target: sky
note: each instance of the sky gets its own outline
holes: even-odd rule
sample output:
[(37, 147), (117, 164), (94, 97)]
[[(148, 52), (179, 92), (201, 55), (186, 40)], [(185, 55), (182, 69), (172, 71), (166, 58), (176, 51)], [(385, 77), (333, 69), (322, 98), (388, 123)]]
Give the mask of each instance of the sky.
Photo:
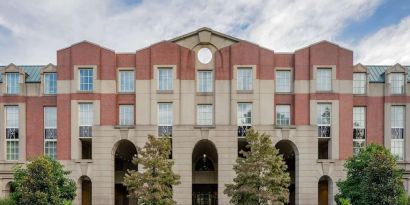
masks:
[(56, 51), (81, 41), (87, 40), (119, 52), (134, 52), (157, 42), (174, 38), (202, 27), (209, 27), (214, 30), (255, 43), (278, 52), (293, 52), (298, 49), (322, 40), (331, 41), (354, 52), (354, 63), (381, 65), (401, 64), (410, 66), (410, 0), (232, 0), (123, 0), (15, 0), (11, 1), (0, 1), (0, 65), (16, 64), (23, 65), (56, 63)]

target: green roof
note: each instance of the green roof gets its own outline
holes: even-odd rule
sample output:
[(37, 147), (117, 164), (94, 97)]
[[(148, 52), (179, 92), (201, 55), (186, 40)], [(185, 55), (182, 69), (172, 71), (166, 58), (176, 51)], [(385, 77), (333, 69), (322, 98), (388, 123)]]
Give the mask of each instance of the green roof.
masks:
[[(384, 74), (387, 69), (393, 66), (391, 65), (363, 65), (368, 68), (368, 74), (369, 72), (368, 78), (369, 76), (369, 82), (378, 83), (384, 83), (385, 81), (385, 76)], [(402, 66), (405, 67), (409, 72), (410, 70), (410, 66)], [(408, 74), (407, 79), (407, 81), (410, 82), (410, 77)]]
[[(20, 65), (16, 67), (18, 67), (22, 68), (24, 71), (26, 75), (25, 83), (40, 83), (41, 81), (40, 75), (41, 69), (45, 67), (45, 65)], [(0, 66), (0, 71), (2, 71), (7, 66)], [(0, 75), (0, 82), (2, 82), (2, 75)]]

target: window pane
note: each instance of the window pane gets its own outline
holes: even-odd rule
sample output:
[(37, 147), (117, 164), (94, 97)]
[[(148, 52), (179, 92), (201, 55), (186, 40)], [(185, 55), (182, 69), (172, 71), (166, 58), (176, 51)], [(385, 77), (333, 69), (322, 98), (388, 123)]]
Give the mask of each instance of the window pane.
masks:
[(19, 110), (18, 106), (6, 106), (6, 128), (19, 128)]
[(56, 159), (57, 157), (57, 141), (45, 141), (44, 149), (45, 155), (51, 157), (49, 158)]
[(120, 92), (133, 92), (134, 90), (134, 86), (135, 78), (134, 71), (120, 71)]
[(93, 69), (92, 69), (86, 68), (88, 69), (80, 69), (80, 90), (83, 91), (92, 91), (93, 89)]
[(404, 142), (405, 136), (404, 136), (405, 110), (405, 106), (391, 106), (391, 150), (392, 154), (398, 157), (398, 160), (404, 160)]
[(93, 105), (90, 103), (83, 103), (79, 104), (79, 124), (81, 126), (92, 126), (93, 124)]
[(44, 76), (44, 93), (47, 94), (56, 94), (57, 90), (57, 74), (55, 73), (45, 73)]
[(7, 160), (18, 160), (19, 158), (19, 141), (7, 141), (7, 148), (6, 146), (7, 152)]
[(161, 90), (172, 90), (173, 79), (173, 75), (172, 70), (171, 68), (159, 68), (158, 71), (158, 89)]
[(291, 72), (289, 71), (276, 71), (276, 91), (279, 92), (291, 92)]
[(158, 125), (160, 126), (164, 125), (165, 126), (172, 126), (173, 115), (172, 114), (172, 103), (158, 103)]
[(317, 91), (331, 91), (331, 80), (332, 70), (328, 68), (320, 68), (318, 69), (317, 70), (316, 88)]
[(8, 73), (6, 74), (7, 78), (7, 93), (10, 94), (19, 94), (20, 82), (20, 74), (18, 73)]
[(252, 69), (250, 68), (238, 68), (237, 71), (237, 90), (252, 90), (252, 82), (253, 78), (252, 73)]
[(250, 103), (238, 103), (237, 112), (237, 122), (238, 126), (251, 126), (252, 122), (252, 104)]
[(121, 105), (119, 106), (120, 112), (120, 125), (133, 125), (134, 123), (134, 106), (132, 105)]
[(321, 103), (317, 105), (317, 118), (318, 132), (318, 136), (321, 137), (331, 137), (331, 104), (327, 103)]
[(45, 107), (44, 110), (44, 127), (47, 128), (56, 128), (57, 126), (57, 111), (56, 107)]
[(366, 117), (365, 119), (366, 114), (365, 107), (354, 107), (353, 110), (353, 153), (356, 154), (366, 145)]
[(277, 105), (276, 108), (276, 124), (279, 126), (289, 126), (290, 124), (290, 105)]
[(19, 110), (18, 106), (6, 106), (5, 108), (6, 120), (6, 156), (7, 160), (18, 160), (19, 158)]
[(213, 88), (213, 72), (211, 71), (198, 71), (197, 75), (198, 79), (197, 83), (199, 84), (197, 86), (198, 92), (212, 92)]
[(200, 125), (212, 125), (213, 123), (213, 106), (211, 105), (198, 105), (197, 108), (197, 124)]
[(388, 75), (390, 75), (390, 79), (391, 93), (394, 94), (403, 94), (404, 92), (404, 74), (402, 73), (392, 73)]
[(353, 94), (365, 94), (366, 88), (366, 73), (354, 73), (353, 76)]

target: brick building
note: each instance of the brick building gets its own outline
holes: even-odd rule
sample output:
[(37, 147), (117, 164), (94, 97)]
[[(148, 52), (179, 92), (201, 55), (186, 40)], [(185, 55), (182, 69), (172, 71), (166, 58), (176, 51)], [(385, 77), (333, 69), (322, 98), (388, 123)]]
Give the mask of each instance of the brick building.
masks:
[[(398, 156), (401, 165), (408, 170), (407, 161), (410, 157), (410, 141), (405, 140), (406, 128), (410, 126), (405, 116), (410, 116), (408, 83), (408, 67), (400, 65), (378, 66), (353, 65), (353, 52), (330, 42), (322, 41), (289, 53), (278, 53), (255, 44), (220, 33), (207, 28), (201, 29), (170, 40), (160, 42), (132, 53), (119, 53), (86, 41), (75, 44), (57, 51), (57, 65), (35, 66), (17, 66), (13, 64), (0, 67), (0, 117), (1, 142), (0, 157), (0, 183), (3, 197), (11, 191), (12, 166), (26, 161), (33, 157), (45, 154), (60, 160), (71, 173), (71, 177), (77, 181), (78, 191), (75, 204), (129, 204), (125, 189), (121, 184), (125, 169), (137, 169), (129, 162), (136, 151), (135, 146), (143, 146), (148, 135), (172, 134), (172, 156), (175, 161), (174, 171), (181, 175), (181, 184), (174, 188), (174, 198), (178, 204), (229, 204), (229, 198), (222, 193), (226, 183), (230, 183), (235, 174), (232, 167), (238, 155), (238, 150), (245, 149), (244, 129), (250, 127), (270, 134), (275, 145), (284, 156), (292, 179), (290, 204), (333, 204), (333, 197), (337, 190), (335, 182), (344, 176), (343, 161), (368, 143), (382, 143)], [(409, 185), (406, 171), (405, 188)]]

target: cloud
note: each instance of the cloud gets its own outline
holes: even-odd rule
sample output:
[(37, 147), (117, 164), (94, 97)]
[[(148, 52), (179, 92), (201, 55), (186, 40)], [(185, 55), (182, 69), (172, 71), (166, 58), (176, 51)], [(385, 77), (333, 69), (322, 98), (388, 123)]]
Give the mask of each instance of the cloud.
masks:
[(401, 20), (398, 24), (383, 28), (371, 35), (366, 37), (356, 46), (354, 50), (357, 55), (355, 56), (357, 61), (363, 64), (378, 64), (391, 65), (396, 63), (400, 63), (404, 65), (410, 65), (410, 16)]
[[(334, 41), (336, 37), (351, 21), (358, 21), (371, 15), (380, 4), (382, 0), (347, 0), (339, 1), (317, 0), (252, 0), (237, 0), (228, 3), (216, 0), (204, 1), (197, 0), (187, 1), (180, 0), (172, 1), (150, 0), (142, 1), (132, 5), (114, 0), (63, 0), (17, 1), (0, 1), (0, 64), (7, 64), (11, 62), (18, 64), (44, 64), (56, 62), (56, 50), (63, 48), (82, 40), (88, 40), (120, 52), (132, 52), (156, 42), (172, 38), (197, 29), (204, 26), (253, 42), (274, 50), (292, 52), (296, 49), (324, 39)], [(362, 52), (367, 51), (364, 45), (356, 48)], [(343, 42), (336, 42), (345, 45), (350, 45)]]

